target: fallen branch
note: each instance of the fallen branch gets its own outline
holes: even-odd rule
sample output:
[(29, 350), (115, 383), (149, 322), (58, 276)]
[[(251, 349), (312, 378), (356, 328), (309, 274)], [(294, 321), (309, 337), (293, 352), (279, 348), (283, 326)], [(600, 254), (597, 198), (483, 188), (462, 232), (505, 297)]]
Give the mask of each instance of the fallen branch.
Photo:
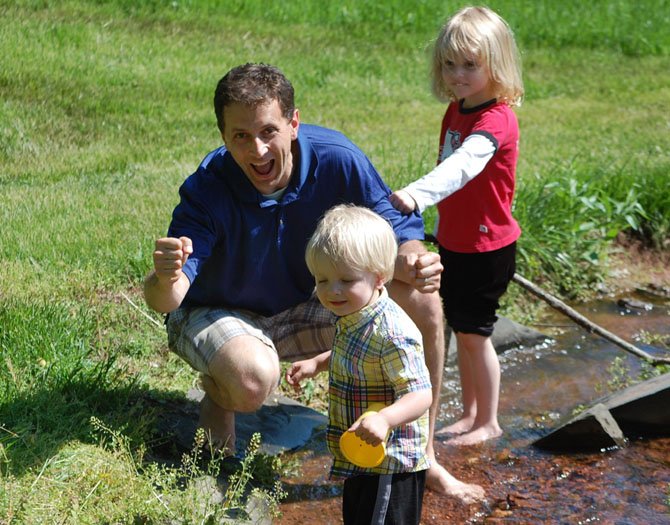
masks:
[(655, 357), (629, 343), (616, 335), (606, 330), (602, 327), (594, 323), (570, 307), (554, 296), (543, 290), (517, 273), (515, 273), (512, 280), (541, 299), (558, 311), (562, 313), (590, 332), (599, 335), (629, 352), (648, 361), (652, 365), (657, 366), (663, 364), (670, 364), (670, 358)]
[(160, 328), (162, 327), (161, 323), (160, 323), (155, 319), (150, 316), (136, 305), (125, 293), (121, 292), (121, 294), (132, 307), (133, 307), (141, 314), (154, 324)]

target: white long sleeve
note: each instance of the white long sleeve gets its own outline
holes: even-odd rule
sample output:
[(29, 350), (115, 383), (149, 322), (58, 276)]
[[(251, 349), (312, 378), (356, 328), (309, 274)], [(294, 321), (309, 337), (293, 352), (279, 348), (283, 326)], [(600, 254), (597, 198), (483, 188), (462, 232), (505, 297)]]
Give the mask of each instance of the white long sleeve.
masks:
[(420, 212), (424, 211), (428, 206), (434, 205), (463, 187), (481, 172), (496, 151), (495, 144), (487, 136), (475, 133), (467, 137), (461, 146), (426, 175), (403, 188), (415, 201)]

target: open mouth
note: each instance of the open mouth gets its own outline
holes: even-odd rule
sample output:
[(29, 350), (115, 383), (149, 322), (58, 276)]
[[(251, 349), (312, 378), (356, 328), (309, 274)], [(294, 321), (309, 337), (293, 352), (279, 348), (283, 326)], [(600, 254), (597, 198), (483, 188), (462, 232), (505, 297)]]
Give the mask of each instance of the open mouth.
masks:
[(256, 174), (262, 176), (266, 176), (270, 174), (274, 165), (274, 159), (262, 164), (250, 164)]

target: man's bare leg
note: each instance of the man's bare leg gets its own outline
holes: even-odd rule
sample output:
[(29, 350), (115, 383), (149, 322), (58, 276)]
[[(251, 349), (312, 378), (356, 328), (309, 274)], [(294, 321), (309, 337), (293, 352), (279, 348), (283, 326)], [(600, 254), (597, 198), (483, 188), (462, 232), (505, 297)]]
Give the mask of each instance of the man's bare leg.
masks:
[(239, 336), (230, 340), (218, 350), (209, 365), (209, 374), (201, 374), (201, 381), (205, 394), (200, 407), (199, 426), (204, 429), (212, 447), (219, 448), (227, 455), (235, 452), (235, 412), (255, 412), (275, 388), (278, 383), (280, 371), (279, 362), (275, 352), (253, 336)]
[[(424, 349), (426, 362), (431, 376), (433, 399), (429, 412), (429, 436), (427, 452), (431, 462), (431, 466), (427, 473), (426, 480), (426, 485), (429, 490), (460, 500), (464, 504), (471, 504), (483, 500), (485, 496), (485, 491), (481, 486), (460, 481), (448, 472), (443, 466), (438, 463), (434, 449), (435, 427), (440, 405), (440, 398), (444, 365), (444, 351), (445, 347), (444, 332), (442, 321), (440, 321), (439, 329), (430, 337), (431, 330), (428, 326), (422, 333), (424, 337)], [(440, 304), (440, 320), (442, 320), (442, 312)]]
[[(209, 445), (213, 451), (221, 452), (224, 456), (233, 455), (235, 452), (235, 442), (236, 438), (235, 429), (235, 412), (223, 408), (215, 403), (210, 396), (206, 393), (200, 404), (200, 411), (198, 427), (205, 429), (205, 436)], [(213, 383), (211, 379), (203, 375), (201, 379), (203, 387), (207, 393), (207, 388), (204, 384)]]
[(425, 361), (430, 374), (432, 386), (433, 399), (429, 412), (429, 433), (427, 451), (431, 464), (426, 476), (426, 487), (438, 493), (458, 499), (466, 505), (484, 499), (484, 490), (480, 486), (459, 481), (437, 462), (433, 444), (434, 438), (436, 418), (439, 410), (445, 352), (444, 325), (441, 301), (438, 293), (422, 294), (407, 284), (395, 280), (388, 284), (389, 294), (411, 317), (421, 332), (423, 337)]

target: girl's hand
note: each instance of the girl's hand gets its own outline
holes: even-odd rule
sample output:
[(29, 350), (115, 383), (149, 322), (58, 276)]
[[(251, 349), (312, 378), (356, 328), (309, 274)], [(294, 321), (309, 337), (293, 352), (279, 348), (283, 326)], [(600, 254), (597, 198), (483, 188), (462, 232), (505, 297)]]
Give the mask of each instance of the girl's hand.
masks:
[(416, 208), (416, 203), (407, 191), (403, 190), (399, 190), (394, 192), (389, 196), (389, 200), (394, 207), (403, 213), (408, 214), (413, 212)]

